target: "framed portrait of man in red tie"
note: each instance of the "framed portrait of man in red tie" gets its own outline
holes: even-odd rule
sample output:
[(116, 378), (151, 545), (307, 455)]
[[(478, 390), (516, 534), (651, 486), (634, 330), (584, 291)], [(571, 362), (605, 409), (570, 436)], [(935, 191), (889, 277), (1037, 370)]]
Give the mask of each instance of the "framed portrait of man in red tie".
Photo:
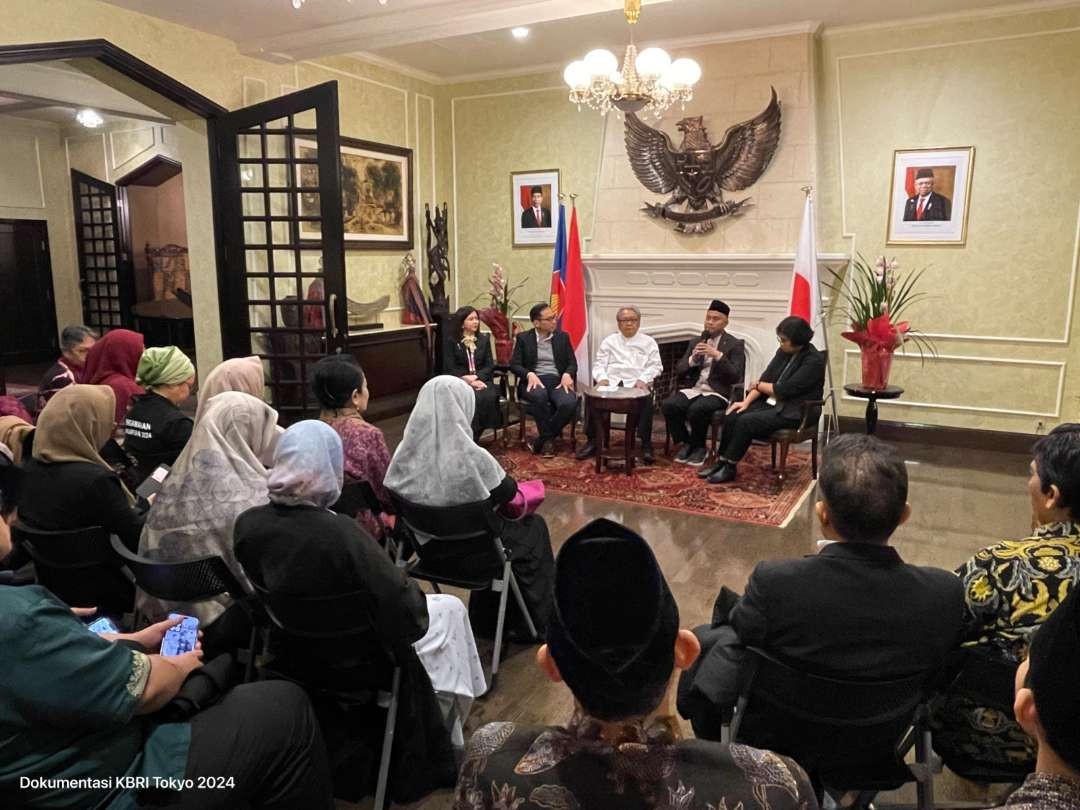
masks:
[(966, 229), (975, 147), (949, 148), (895, 151), (891, 186), (887, 244), (965, 244)]
[(552, 245), (556, 242), (559, 196), (559, 169), (511, 172), (511, 207), (513, 247)]

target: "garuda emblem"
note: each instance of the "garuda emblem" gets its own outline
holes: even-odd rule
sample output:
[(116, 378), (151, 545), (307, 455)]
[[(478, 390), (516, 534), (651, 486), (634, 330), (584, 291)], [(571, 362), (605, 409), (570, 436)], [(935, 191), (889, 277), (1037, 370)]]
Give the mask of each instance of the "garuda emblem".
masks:
[(637, 178), (647, 189), (658, 194), (672, 194), (665, 203), (646, 203), (642, 210), (651, 216), (676, 222), (675, 231), (682, 233), (706, 233), (714, 228), (713, 220), (726, 215), (737, 214), (752, 198), (724, 201), (722, 191), (740, 191), (754, 184), (766, 169), (777, 147), (781, 129), (781, 107), (773, 87), (771, 101), (762, 113), (749, 120), (729, 127), (719, 145), (713, 146), (710, 142), (701, 116), (682, 118), (675, 127), (685, 135), (677, 151), (667, 133), (644, 124), (634, 113), (625, 113), (625, 142), (628, 159)]

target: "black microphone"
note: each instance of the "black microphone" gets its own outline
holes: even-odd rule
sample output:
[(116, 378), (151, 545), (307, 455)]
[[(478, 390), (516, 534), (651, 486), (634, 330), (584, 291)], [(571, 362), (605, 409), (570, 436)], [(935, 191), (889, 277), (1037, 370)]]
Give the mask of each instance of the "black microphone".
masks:
[(711, 337), (711, 333), (707, 330), (703, 330), (700, 340), (702, 342), (707, 342)]

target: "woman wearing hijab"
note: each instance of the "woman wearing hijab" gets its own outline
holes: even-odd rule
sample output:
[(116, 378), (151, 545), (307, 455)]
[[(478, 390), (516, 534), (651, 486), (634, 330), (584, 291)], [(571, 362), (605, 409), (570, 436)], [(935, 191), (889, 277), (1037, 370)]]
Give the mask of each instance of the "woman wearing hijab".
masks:
[(188, 357), (175, 346), (149, 348), (144, 351), (137, 370), (136, 381), (147, 390), (144, 394), (136, 395), (125, 418), (125, 438), (124, 449), (133, 456), (137, 464), (134, 474), (134, 485), (141, 483), (158, 464), (173, 464), (191, 436), (193, 421), (178, 408), (190, 396), (195, 380), (195, 369)]
[(113, 329), (97, 341), (88, 353), (83, 375), (84, 382), (94, 385), (106, 385), (113, 390), (115, 397), (115, 422), (122, 427), (132, 396), (144, 392), (135, 379), (139, 362), (144, 350), (144, 339), (141, 334), (125, 329)]
[(449, 358), (447, 373), (460, 378), (473, 389), (475, 401), (475, 411), (472, 424), (474, 437), (478, 439), (485, 429), (497, 429), (503, 427), (503, 415), (499, 408), (499, 390), (493, 380), (494, 362), (491, 350), (490, 335), (480, 332), (480, 320), (477, 310), (469, 305), (456, 310), (450, 321), (449, 333), (454, 340)]
[(242, 392), (263, 400), (265, 383), (262, 362), (258, 356), (227, 359), (214, 368), (199, 385), (198, 401), (195, 422), (199, 422), (205, 410), (207, 402), (216, 395), (228, 391)]
[[(74, 385), (59, 390), (42, 410), (34, 436), (33, 457), (25, 463), (18, 506), (20, 521), (31, 528), (49, 531), (79, 529), (99, 526), (118, 536), (129, 549), (137, 548), (146, 513), (136, 506), (136, 500), (101, 455), (100, 450), (111, 439), (114, 423), (115, 402), (112, 390), (108, 386)], [(112, 576), (103, 575), (87, 587), (88, 603), (112, 609), (122, 605), (125, 612), (130, 610), (132, 585), (116, 570)]]
[[(306, 420), (290, 426), (279, 439), (268, 483), (270, 504), (248, 509), (236, 522), (236, 554), (250, 580), (266, 590), (298, 596), (325, 596), (363, 592), (369, 595), (374, 628), (382, 644), (395, 651), (403, 670), (403, 707), (395, 739), (396, 761), (412, 771), (407, 780), (424, 782), (418, 776), (432, 770), (436, 778), (423, 785), (412, 785), (409, 796), (394, 792), (396, 802), (415, 801), (427, 791), (454, 781), (450, 745), (425, 667), (443, 676), (445, 682), (434, 687), (457, 688), (462, 677), (479, 676), (479, 691), (468, 693), (470, 699), (484, 690), (483, 675), (471, 634), (451, 634), (442, 629), (453, 624), (467, 631), (464, 607), (456, 597), (425, 596), (415, 581), (393, 563), (382, 548), (351, 519), (328, 510), (340, 497), (343, 480), (343, 445), (337, 433), (322, 421)], [(371, 670), (364, 638), (327, 642), (271, 636), (275, 667), (311, 687), (358, 688), (357, 677)], [(428, 643), (434, 636), (443, 639), (443, 647), (427, 644), (422, 667), (413, 646)]]
[[(208, 555), (220, 555), (242, 582), (247, 582), (235, 558), (233, 538), (235, 520), (244, 510), (267, 502), (267, 472), (260, 459), (276, 437), (277, 413), (260, 399), (238, 392), (225, 392), (209, 400), (202, 420), (195, 426), (190, 440), (177, 460), (150, 510), (139, 545), (139, 553), (162, 561), (182, 561)], [(236, 639), (243, 641), (245, 628), (239, 612), (234, 611), (226, 622), (214, 629), (206, 627), (223, 615), (233, 602), (223, 594), (211, 600), (191, 604), (162, 602), (140, 592), (135, 603), (140, 613), (152, 619), (175, 612), (198, 617), (206, 635), (204, 642), (209, 654)]]
[[(445, 375), (432, 378), (422, 387), (405, 429), (403, 440), (397, 447), (384, 480), (385, 487), (412, 504), (430, 507), (452, 507), (489, 500), (495, 508), (504, 507), (518, 492), (517, 482), (507, 474), (491, 454), (473, 441), (472, 429), (475, 401), (471, 387), (459, 378)], [(538, 633), (542, 636), (551, 610), (551, 592), (554, 562), (548, 529), (542, 517), (528, 514), (519, 521), (504, 521), (501, 532), (502, 541), (511, 553), (513, 571)], [(471, 593), (469, 611), (474, 631), (483, 637), (493, 637), (498, 607), (498, 595), (489, 590)], [(507, 619), (510, 632), (518, 637), (527, 637), (526, 625), (517, 608), (515, 600), (508, 600)], [(455, 530), (448, 522), (447, 532)]]
[(333, 355), (318, 360), (312, 371), (312, 389), (321, 406), (320, 419), (331, 427), (341, 438), (344, 451), (344, 472), (349, 479), (367, 482), (383, 507), (381, 516), (365, 509), (355, 516), (365, 530), (380, 541), (384, 536), (388, 525), (392, 527), (392, 505), (382, 482), (391, 459), (382, 430), (364, 420), (369, 394), (363, 371), (351, 356)]

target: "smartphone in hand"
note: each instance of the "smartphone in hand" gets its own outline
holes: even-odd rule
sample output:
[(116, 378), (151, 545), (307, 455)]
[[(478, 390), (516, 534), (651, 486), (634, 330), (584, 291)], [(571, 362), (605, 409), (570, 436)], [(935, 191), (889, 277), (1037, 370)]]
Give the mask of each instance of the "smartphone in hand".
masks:
[(101, 617), (90, 623), (87, 627), (89, 631), (99, 635), (107, 633), (114, 634), (119, 632), (117, 627), (109, 617)]
[(197, 618), (180, 614), (170, 614), (169, 619), (182, 618), (180, 623), (170, 628), (166, 633), (162, 641), (160, 653), (163, 656), (177, 656), (194, 650), (198, 639), (198, 628), (199, 622)]

